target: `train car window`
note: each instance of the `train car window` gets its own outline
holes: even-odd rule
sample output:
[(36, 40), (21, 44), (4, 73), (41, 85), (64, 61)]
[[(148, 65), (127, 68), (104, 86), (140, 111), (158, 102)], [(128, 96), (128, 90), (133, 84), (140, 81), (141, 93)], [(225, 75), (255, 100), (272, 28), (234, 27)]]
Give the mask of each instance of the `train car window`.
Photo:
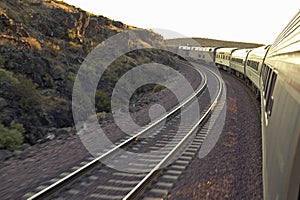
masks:
[(266, 72), (267, 68), (264, 64), (263, 67), (261, 74), (262, 80), (263, 87), (265, 84)]
[(252, 68), (257, 71), (258, 70), (259, 62), (251, 60), (248, 60), (247, 63), (247, 65), (251, 67)]
[(269, 117), (270, 117), (272, 113), (272, 109), (274, 101), (273, 93), (277, 77), (276, 71), (275, 73), (273, 70), (272, 75), (272, 77), (270, 82), (271, 82), (269, 87), (268, 90), (268, 95), (266, 101), (266, 112), (268, 116)]
[(269, 68), (268, 69), (266, 80), (264, 87), (265, 94), (264, 96), (265, 100), (267, 96), (267, 90), (269, 83), (270, 78), (272, 70)]
[(266, 64), (263, 64), (261, 74), (262, 79), (263, 83), (263, 87), (265, 84), (266, 72), (267, 68)]
[(267, 76), (269, 72), (270, 68), (266, 65), (265, 66), (264, 75), (263, 79), (264, 77), (264, 85), (266, 85), (266, 82)]

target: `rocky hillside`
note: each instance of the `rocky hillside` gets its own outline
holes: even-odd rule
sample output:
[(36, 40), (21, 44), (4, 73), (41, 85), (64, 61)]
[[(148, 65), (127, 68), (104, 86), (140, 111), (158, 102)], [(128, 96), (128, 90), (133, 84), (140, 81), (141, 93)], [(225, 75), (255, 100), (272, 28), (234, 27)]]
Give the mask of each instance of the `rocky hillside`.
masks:
[[(61, 2), (48, 0), (0, 0), (0, 7), (0, 131), (0, 148), (16, 149), (22, 141), (32, 144), (45, 137), (52, 131), (63, 132), (65, 127), (73, 127), (73, 121), (71, 109), (71, 99), (73, 83), (80, 65), (89, 52), (97, 45), (109, 37), (128, 29), (137, 29), (117, 21), (114, 21), (102, 16), (97, 16)], [(114, 70), (107, 74), (106, 80), (110, 80), (121, 75), (129, 68), (139, 64), (136, 53), (125, 55), (127, 61), (121, 65), (116, 61)], [(114, 84), (108, 81), (106, 86), (98, 89), (96, 96), (98, 112), (109, 112), (110, 108), (109, 101), (109, 93)], [(143, 43), (150, 48), (153, 43), (163, 45), (163, 37), (150, 31), (138, 29), (138, 30), (147, 32), (149, 37), (143, 39)], [(155, 58), (152, 52), (144, 51), (141, 56)], [(159, 62), (172, 62), (172, 58), (166, 57)]]

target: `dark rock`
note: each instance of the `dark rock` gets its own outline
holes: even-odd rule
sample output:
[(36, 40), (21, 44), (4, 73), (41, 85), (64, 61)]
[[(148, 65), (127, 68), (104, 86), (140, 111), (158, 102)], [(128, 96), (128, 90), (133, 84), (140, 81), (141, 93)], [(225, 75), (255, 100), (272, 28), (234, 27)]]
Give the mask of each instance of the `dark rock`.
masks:
[(13, 150), (13, 155), (18, 158), (23, 158), (24, 154), (23, 155), (23, 151), (19, 150), (15, 150), (14, 152)]
[(13, 156), (13, 152), (12, 152), (8, 150), (1, 149), (0, 152), (0, 160), (1, 162), (6, 160)]
[(22, 148), (23, 150), (28, 149), (32, 148), (31, 147), (31, 145), (27, 143), (24, 143), (22, 146)]
[(4, 27), (8, 27), (12, 25), (13, 24), (13, 20), (9, 18), (6, 14), (7, 13), (4, 13), (0, 14), (0, 20), (1, 28)]

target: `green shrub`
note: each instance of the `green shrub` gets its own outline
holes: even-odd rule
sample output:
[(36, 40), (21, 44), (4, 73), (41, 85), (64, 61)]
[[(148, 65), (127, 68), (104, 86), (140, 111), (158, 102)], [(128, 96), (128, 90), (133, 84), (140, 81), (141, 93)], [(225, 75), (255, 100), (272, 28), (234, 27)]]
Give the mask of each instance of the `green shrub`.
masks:
[(95, 114), (94, 114), (88, 117), (88, 121), (94, 119), (96, 116), (97, 119), (101, 119), (105, 117), (107, 114), (106, 112), (100, 112)]
[(39, 94), (36, 88), (37, 86), (36, 84), (32, 82), (32, 80), (21, 74), (15, 75), (11, 72), (8, 71), (4, 69), (0, 69), (0, 96), (4, 98), (5, 99), (12, 99), (10, 100), (18, 101), (18, 104), (22, 109), (31, 110), (35, 107), (40, 105), (41, 101)]
[(99, 112), (101, 113), (97, 113), (96, 116), (98, 119), (104, 118), (105, 117), (107, 113), (105, 112)]
[(0, 110), (3, 110), (1, 109), (7, 105), (7, 103), (5, 99), (0, 97)]
[(160, 91), (164, 89), (165, 89), (165, 87), (161, 85), (157, 84), (153, 89), (152, 92), (155, 93)]
[(97, 91), (95, 97), (95, 106), (97, 110), (97, 112), (109, 112), (111, 108), (110, 103), (110, 99), (108, 95), (107, 94), (107, 93), (101, 91)]
[(5, 108), (8, 104), (5, 99), (0, 97), (0, 112), (1, 110), (0, 115), (0, 123), (3, 121), (8, 119), (9, 118), (5, 112)]
[(23, 21), (24, 25), (28, 26), (29, 24), (29, 18), (26, 14), (26, 16), (24, 16)]
[(17, 76), (19, 82), (20, 82), (19, 86), (15, 92), (16, 92), (19, 97), (19, 105), (23, 110), (28, 111), (40, 110), (39, 109), (41, 103), (41, 99), (39, 94), (36, 88), (37, 86), (36, 84), (32, 82), (32, 80), (27, 78), (26, 76), (20, 74), (18, 75)]
[(8, 69), (13, 69), (14, 68), (14, 64), (13, 61), (10, 60), (10, 62), (9, 60), (6, 66)]
[(22, 124), (11, 122), (10, 127), (8, 128), (4, 127), (3, 124), (0, 124), (0, 148), (4, 149), (15, 150), (21, 149), (21, 146), (23, 142), (23, 135), (25, 131)]
[(4, 59), (0, 54), (0, 68), (2, 68), (4, 64)]
[(5, 98), (6, 99), (16, 99), (17, 97), (16, 91), (18, 88), (20, 83), (16, 77), (14, 77), (13, 73), (6, 70), (0, 68), (0, 96)]
[(33, 83), (32, 80), (23, 75), (19, 74), (15, 75), (7, 70), (0, 68), (0, 97), (2, 98), (0, 104), (1, 111), (0, 116), (0, 123), (3, 122), (7, 127), (7, 123), (10, 123), (11, 120), (9, 116), (14, 116), (14, 120), (20, 120), (24, 127), (28, 128), (32, 125), (36, 126), (40, 125), (39, 114), (41, 111), (41, 104), (42, 102), (41, 97), (36, 87), (36, 84)]
[(70, 95), (72, 93), (74, 84), (76, 78), (76, 74), (75, 74), (71, 72), (69, 72), (67, 76), (66, 84), (66, 88), (69, 93), (70, 91)]

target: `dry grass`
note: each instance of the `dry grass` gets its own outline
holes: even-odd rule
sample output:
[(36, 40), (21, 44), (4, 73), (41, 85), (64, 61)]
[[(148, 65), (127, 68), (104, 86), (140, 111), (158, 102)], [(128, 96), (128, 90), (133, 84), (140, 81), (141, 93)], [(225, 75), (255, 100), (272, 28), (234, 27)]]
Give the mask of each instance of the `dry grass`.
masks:
[(78, 44), (74, 42), (70, 41), (69, 44), (70, 44), (70, 48), (73, 49), (78, 49), (82, 48), (82, 45), (80, 44)]
[(47, 47), (53, 49), (51, 50), (60, 51), (61, 50), (60, 46), (57, 44), (52, 43), (51, 41), (47, 41), (46, 43)]
[(31, 47), (37, 49), (35, 50), (40, 50), (42, 49), (41, 45), (38, 40), (32, 37), (21, 37), (21, 39), (20, 37), (21, 41), (27, 42)]

